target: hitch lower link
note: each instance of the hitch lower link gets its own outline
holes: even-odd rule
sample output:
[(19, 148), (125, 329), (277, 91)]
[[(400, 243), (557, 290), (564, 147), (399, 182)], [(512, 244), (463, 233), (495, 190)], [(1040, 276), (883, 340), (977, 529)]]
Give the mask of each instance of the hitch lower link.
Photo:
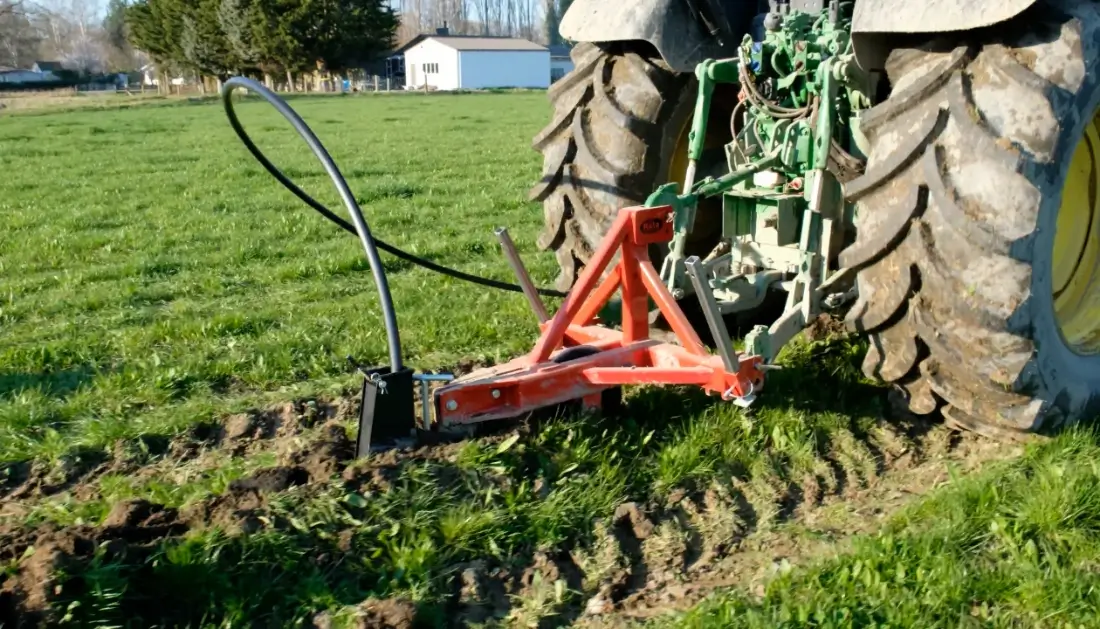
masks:
[[(673, 206), (623, 208), (554, 317), (548, 314), (506, 230), (496, 230), (504, 252), (538, 320), (541, 333), (531, 352), (500, 365), (473, 372), (437, 389), (433, 397), (438, 429), (520, 416), (530, 412), (578, 400), (587, 408), (600, 408), (603, 391), (624, 385), (694, 385), (743, 407), (749, 406), (764, 386), (764, 357), (735, 352), (700, 261), (695, 256), (685, 261), (719, 355), (709, 354), (648, 257), (649, 245), (670, 242), (673, 236)], [(649, 336), (649, 300), (656, 304), (679, 343), (661, 342)], [(598, 324), (598, 313), (616, 293), (621, 293), (621, 332)], [(616, 253), (619, 261), (608, 270)]]

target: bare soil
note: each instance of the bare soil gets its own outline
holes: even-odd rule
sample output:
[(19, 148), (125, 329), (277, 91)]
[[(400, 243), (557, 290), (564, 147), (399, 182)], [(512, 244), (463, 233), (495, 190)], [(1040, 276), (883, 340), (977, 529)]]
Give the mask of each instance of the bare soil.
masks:
[[(689, 607), (717, 589), (736, 586), (756, 593), (777, 572), (844, 549), (855, 535), (876, 529), (887, 516), (948, 480), (948, 463), (969, 470), (991, 460), (1014, 456), (1020, 449), (897, 412), (864, 438), (842, 433), (825, 464), (797, 484), (772, 479), (717, 479), (705, 490), (675, 492), (662, 504), (623, 503), (608, 521), (596, 523), (596, 535), (587, 546), (521, 556), (504, 565), (478, 560), (449, 569), (452, 595), (447, 616), (452, 627), (488, 622), (511, 626), (618, 626)], [(405, 465), (426, 461), (453, 461), (462, 444), (397, 448), (357, 462), (345, 425), (357, 412), (355, 399), (289, 403), (203, 425), (184, 436), (135, 448), (118, 447), (112, 456), (75, 456), (59, 469), (46, 469), (27, 463), (13, 465), (1, 476), (0, 501), (9, 515), (19, 513), (19, 507), (63, 491), (93, 496), (96, 478), (109, 471), (138, 475), (160, 473), (187, 462), (259, 452), (274, 452), (279, 463), (231, 483), (227, 491), (178, 510), (139, 500), (116, 504), (102, 524), (62, 527), (46, 524), (30, 530), (11, 517), (0, 523), (0, 564), (14, 567), (0, 574), (0, 627), (26, 627), (54, 621), (55, 577), (76, 563), (87, 562), (101, 545), (109, 555), (142, 558), (160, 541), (213, 525), (238, 535), (281, 524), (266, 515), (269, 497), (294, 487), (307, 491), (334, 481), (363, 494), (386, 491)], [(419, 627), (415, 604), (397, 599), (365, 602), (357, 608), (357, 627)], [(319, 628), (332, 623), (324, 613), (314, 620)]]

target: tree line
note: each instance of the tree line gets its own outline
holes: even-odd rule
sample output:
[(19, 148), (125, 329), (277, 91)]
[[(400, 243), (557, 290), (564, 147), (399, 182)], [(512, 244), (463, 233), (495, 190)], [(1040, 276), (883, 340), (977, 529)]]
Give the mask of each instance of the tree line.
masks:
[(419, 33), (431, 32), (445, 23), (453, 34), (521, 37), (542, 44), (556, 44), (561, 42), (558, 32), (560, 17), (571, 4), (571, 0), (392, 0), (394, 8), (399, 12), (401, 19), (397, 41), (406, 41)]
[(27, 69), (37, 61), (60, 61), (68, 70), (81, 75), (92, 75), (133, 70), (144, 62), (144, 58), (128, 44), (121, 18), (125, 0), (113, 0), (105, 7), (97, 0), (0, 0), (0, 66)]
[(400, 17), (382, 0), (138, 0), (125, 9), (125, 19), (130, 43), (150, 56), (162, 72), (175, 71), (222, 79), (233, 74), (264, 75), (270, 83), (272, 75), (284, 75), (292, 90), (297, 74), (323, 72), (338, 74), (362, 67), (391, 51)]
[(572, 0), (0, 0), (0, 65), (28, 69), (36, 60), (61, 61), (65, 67), (82, 75), (135, 71), (154, 60), (164, 86), (169, 76), (200, 76), (222, 78), (230, 74), (245, 73), (295, 84), (295, 77), (311, 76), (318, 71), (340, 74), (363, 67), (419, 33), (431, 33), (445, 24), (453, 34), (515, 36), (546, 44), (560, 43), (557, 24)]

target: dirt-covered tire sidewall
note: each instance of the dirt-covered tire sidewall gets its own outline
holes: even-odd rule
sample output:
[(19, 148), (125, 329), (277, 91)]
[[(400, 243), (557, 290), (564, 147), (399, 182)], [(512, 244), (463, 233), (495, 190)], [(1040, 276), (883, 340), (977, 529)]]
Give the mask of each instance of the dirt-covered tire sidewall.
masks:
[(859, 203), (856, 242), (842, 253), (840, 263), (857, 268), (860, 297), (848, 317), (854, 328), (871, 336), (865, 374), (903, 387), (915, 413), (941, 410), (950, 424), (1004, 439), (1094, 417), (1100, 407), (1100, 356), (1079, 356), (1063, 341), (1055, 316), (1051, 287), (1053, 246), (1063, 186), (1074, 151), (1100, 101), (1100, 10), (1084, 3), (1042, 1), (1010, 23), (977, 33), (959, 34), (893, 52), (886, 66), (894, 89), (890, 97), (861, 118), (872, 148), (866, 174), (846, 185), (846, 193)]
[[(538, 243), (541, 249), (555, 251), (561, 272), (556, 285), (563, 290), (570, 288), (604, 236), (619, 209), (640, 204), (664, 181), (672, 162), (680, 132), (691, 121), (697, 84), (692, 73), (677, 73), (668, 68), (650, 46), (642, 42), (617, 42), (608, 44), (579, 43), (572, 53), (576, 69), (550, 88), (550, 98), (555, 107), (553, 119), (534, 140), (533, 147), (544, 155), (542, 179), (531, 191), (531, 198), (543, 201), (545, 226)], [(691, 250), (707, 250), (715, 244), (720, 230), (720, 213), (701, 213), (689, 242)], [(649, 248), (652, 261), (658, 266), (668, 247), (660, 245)], [(636, 80), (634, 85), (623, 83), (623, 76)], [(615, 64), (627, 64), (621, 74)]]

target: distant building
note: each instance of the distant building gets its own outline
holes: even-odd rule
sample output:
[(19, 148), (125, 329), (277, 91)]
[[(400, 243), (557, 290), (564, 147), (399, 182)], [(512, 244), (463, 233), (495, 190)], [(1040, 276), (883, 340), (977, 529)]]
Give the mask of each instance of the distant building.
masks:
[(425, 89), (446, 90), (500, 88), (548, 88), (550, 81), (550, 51), (545, 47), (520, 38), (452, 35), (445, 27), (433, 34), (418, 35), (396, 51), (393, 56), (403, 56), (405, 85), (408, 90)]
[(30, 69), (22, 69), (0, 66), (0, 83), (22, 84), (27, 83), (43, 83), (60, 82), (60, 77), (54, 72), (59, 72), (63, 69), (59, 62), (38, 62)]
[(6, 67), (0, 67), (0, 83), (8, 83), (17, 84), (37, 82), (41, 81), (41, 75), (33, 70), (25, 70)]
[(37, 61), (32, 68), (33, 71), (37, 72), (47, 78), (44, 80), (60, 80), (59, 75), (64, 69), (61, 62), (53, 61)]
[(562, 78), (574, 69), (574, 65), (570, 56), (571, 48), (565, 45), (558, 44), (549, 46), (550, 54), (550, 79), (552, 83)]
[[(160, 77), (159, 70), (155, 64), (151, 63), (141, 67), (140, 70), (142, 77), (142, 83), (146, 86), (160, 86)], [(169, 85), (178, 86), (188, 83), (183, 77), (176, 75), (169, 77)]]

